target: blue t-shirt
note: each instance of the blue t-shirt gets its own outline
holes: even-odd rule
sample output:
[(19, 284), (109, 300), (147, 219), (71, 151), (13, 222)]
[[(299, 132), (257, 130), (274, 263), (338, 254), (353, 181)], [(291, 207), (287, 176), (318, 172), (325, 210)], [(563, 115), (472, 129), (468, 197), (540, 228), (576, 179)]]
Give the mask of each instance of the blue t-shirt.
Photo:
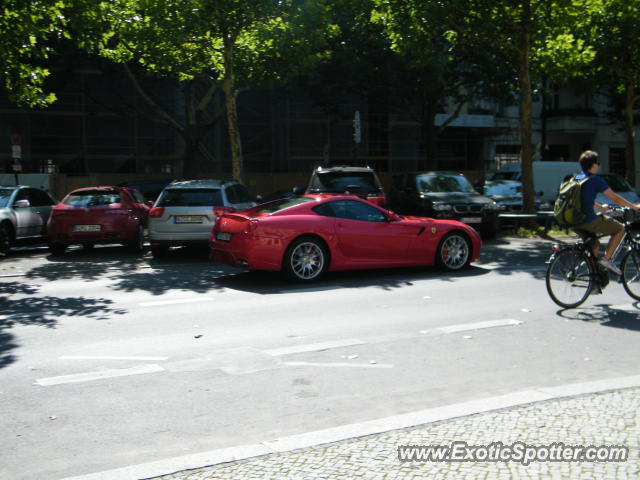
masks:
[(581, 191), (582, 212), (586, 215), (585, 222), (586, 223), (592, 222), (597, 217), (594, 210), (594, 205), (597, 194), (605, 191), (610, 188), (606, 181), (601, 177), (588, 173), (583, 172), (575, 176), (577, 181), (583, 180), (587, 176), (592, 177), (582, 184)]

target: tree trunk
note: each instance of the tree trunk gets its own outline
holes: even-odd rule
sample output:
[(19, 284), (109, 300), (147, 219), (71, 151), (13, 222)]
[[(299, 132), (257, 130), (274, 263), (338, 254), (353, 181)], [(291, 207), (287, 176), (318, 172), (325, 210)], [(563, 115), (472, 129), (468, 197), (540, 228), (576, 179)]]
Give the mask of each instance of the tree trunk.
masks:
[(625, 104), (625, 134), (626, 140), (625, 163), (625, 178), (635, 187), (636, 183), (635, 149), (634, 115), (634, 104), (637, 100), (633, 81), (630, 76), (629, 80), (626, 81), (625, 90), (626, 99)]
[(225, 96), (227, 115), (228, 130), (232, 160), (232, 175), (235, 180), (243, 183), (243, 164), (240, 133), (239, 131), (238, 122), (234, 76), (233, 67), (233, 45), (231, 39), (225, 39), (224, 64), (225, 62), (225, 76), (223, 82), (223, 89)]
[(532, 142), (532, 94), (529, 59), (530, 49), (530, 27), (531, 23), (530, 4), (525, 1), (522, 17), (519, 46), (517, 54), (518, 70), (518, 79), (520, 94), (520, 130), (522, 181), (523, 187), (523, 205), (524, 213), (534, 213), (534, 192), (532, 166), (533, 151)]

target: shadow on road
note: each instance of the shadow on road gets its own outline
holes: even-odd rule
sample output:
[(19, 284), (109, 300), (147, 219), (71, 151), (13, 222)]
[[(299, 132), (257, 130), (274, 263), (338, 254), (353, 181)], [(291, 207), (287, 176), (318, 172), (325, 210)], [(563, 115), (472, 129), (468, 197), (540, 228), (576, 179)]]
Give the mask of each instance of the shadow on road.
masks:
[(433, 278), (444, 281), (453, 281), (457, 278), (473, 277), (488, 274), (488, 270), (472, 266), (459, 272), (444, 272), (434, 267), (420, 267), (385, 269), (328, 272), (323, 279), (309, 284), (299, 283), (288, 280), (278, 272), (255, 271), (247, 272), (241, 271), (233, 274), (221, 275), (214, 279), (215, 284), (222, 288), (267, 295), (301, 292), (310, 290), (319, 291), (325, 291), (344, 288), (376, 287), (382, 290), (393, 290), (413, 285), (417, 281)]
[(13, 335), (7, 331), (17, 325), (31, 325), (49, 328), (55, 328), (62, 316), (82, 317), (97, 320), (105, 319), (114, 314), (124, 314), (125, 310), (112, 308), (112, 300), (81, 297), (36, 296), (40, 287), (36, 285), (26, 285), (19, 282), (11, 281), (0, 283), (0, 368), (6, 367), (16, 359), (11, 352), (18, 346)]
[(570, 238), (557, 241), (553, 241), (540, 239), (524, 239), (504, 237), (486, 242), (482, 247), (480, 261), (483, 263), (490, 263), (497, 267), (494, 272), (501, 275), (512, 275), (520, 272), (524, 270), (536, 279), (544, 279), (546, 272), (546, 262), (552, 253), (551, 246), (555, 243), (573, 243)]
[(640, 332), (640, 303), (636, 302), (628, 309), (611, 308), (611, 305), (601, 304), (586, 308), (582, 308), (571, 310), (560, 310), (556, 313), (561, 317), (571, 320), (581, 321), (595, 323), (608, 327), (618, 328)]

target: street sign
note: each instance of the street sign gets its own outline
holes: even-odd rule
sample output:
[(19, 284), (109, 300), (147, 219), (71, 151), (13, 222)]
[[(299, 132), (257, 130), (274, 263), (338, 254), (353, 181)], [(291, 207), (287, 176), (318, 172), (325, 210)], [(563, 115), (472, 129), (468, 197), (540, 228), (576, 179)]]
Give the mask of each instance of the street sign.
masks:
[(15, 159), (21, 159), (22, 157), (21, 145), (12, 145), (12, 158)]

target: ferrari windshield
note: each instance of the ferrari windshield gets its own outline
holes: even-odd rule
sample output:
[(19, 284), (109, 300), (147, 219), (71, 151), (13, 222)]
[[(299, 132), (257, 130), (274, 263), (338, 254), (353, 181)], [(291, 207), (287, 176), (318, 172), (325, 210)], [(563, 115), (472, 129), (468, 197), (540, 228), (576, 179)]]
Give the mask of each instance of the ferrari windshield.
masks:
[(472, 193), (476, 193), (472, 186), (464, 176), (460, 175), (434, 174), (426, 174), (417, 177), (418, 191), (425, 193), (433, 192), (442, 193), (455, 192)]
[(255, 213), (273, 213), (292, 207), (315, 200), (313, 198), (303, 197), (294, 197), (278, 200), (264, 205), (264, 206), (257, 209)]

